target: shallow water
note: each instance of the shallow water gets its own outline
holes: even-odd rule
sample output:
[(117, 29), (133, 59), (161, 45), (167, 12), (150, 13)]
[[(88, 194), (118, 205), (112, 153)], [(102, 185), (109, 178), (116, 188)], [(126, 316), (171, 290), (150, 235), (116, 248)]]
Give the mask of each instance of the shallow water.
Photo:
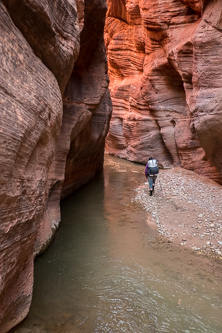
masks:
[(183, 332), (222, 333), (222, 298), (220, 265), (171, 244), (159, 243), (157, 233), (147, 223), (149, 216), (134, 199), (136, 188), (144, 181), (143, 166), (124, 161), (111, 157), (106, 157), (104, 171), (93, 181), (62, 203), (62, 223), (51, 246), (46, 253), (35, 261), (35, 280), (33, 300), (30, 312), (26, 320), (12, 331), (22, 333), (56, 332), (67, 333), (117, 333), (121, 332), (132, 333), (179, 333)]

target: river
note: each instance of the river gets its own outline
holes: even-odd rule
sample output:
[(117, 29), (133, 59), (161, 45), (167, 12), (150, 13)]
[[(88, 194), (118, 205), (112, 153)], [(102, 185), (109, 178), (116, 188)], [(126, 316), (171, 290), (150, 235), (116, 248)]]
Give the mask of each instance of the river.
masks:
[(135, 199), (136, 189), (144, 180), (144, 166), (132, 163), (113, 157), (106, 156), (104, 170), (90, 183), (61, 203), (62, 221), (51, 246), (43, 255), (36, 259), (35, 270), (33, 301), (28, 317), (11, 332), (24, 333), (118, 333), (122, 332), (129, 333), (222, 333), (222, 292), (220, 276), (217, 272), (217, 263), (174, 245), (161, 243), (156, 230), (147, 222), (148, 214)]

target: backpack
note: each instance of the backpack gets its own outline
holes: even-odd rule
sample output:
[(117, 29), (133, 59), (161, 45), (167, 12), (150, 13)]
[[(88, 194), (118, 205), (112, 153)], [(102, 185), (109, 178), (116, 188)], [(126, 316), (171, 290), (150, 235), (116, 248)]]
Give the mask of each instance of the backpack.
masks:
[(157, 175), (159, 173), (159, 169), (156, 165), (156, 167), (148, 167), (148, 171), (147, 174), (150, 175)]
[(148, 160), (147, 165), (147, 171), (146, 175), (148, 176), (151, 175), (157, 175), (159, 172), (158, 163), (156, 159), (151, 159), (153, 160)]

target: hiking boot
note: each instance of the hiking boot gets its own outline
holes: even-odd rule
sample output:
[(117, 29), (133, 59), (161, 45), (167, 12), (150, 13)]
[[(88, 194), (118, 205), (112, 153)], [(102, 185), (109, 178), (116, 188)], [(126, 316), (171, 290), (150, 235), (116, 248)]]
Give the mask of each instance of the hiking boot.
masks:
[(150, 189), (150, 194), (148, 195), (152, 196), (153, 191), (151, 190)]
[(153, 184), (152, 191), (154, 194), (154, 188), (155, 188)]

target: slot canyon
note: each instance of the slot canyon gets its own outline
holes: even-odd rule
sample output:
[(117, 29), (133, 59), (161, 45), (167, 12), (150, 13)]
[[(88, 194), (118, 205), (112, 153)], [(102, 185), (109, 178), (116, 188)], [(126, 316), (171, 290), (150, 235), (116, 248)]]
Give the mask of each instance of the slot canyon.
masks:
[(32, 299), (34, 258), (46, 250), (59, 226), (61, 218), (60, 202), (94, 178), (98, 171), (103, 170), (104, 152), (140, 164), (145, 164), (151, 155), (157, 158), (162, 169), (179, 167), (193, 171), (222, 185), (222, 65), (221, 61), (222, 45), (222, 4), (219, 0), (101, 0), (0, 0), (0, 99), (1, 103), (0, 122), (0, 327), (1, 333), (7, 333), (27, 316)]

